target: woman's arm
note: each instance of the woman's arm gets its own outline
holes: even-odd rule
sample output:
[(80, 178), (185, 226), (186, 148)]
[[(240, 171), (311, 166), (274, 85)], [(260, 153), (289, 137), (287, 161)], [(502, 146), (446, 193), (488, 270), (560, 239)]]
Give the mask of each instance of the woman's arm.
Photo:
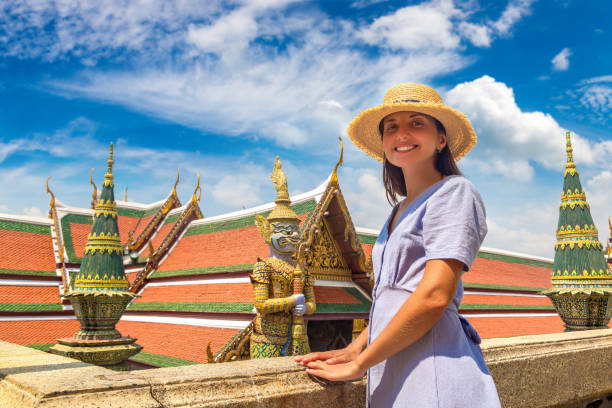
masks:
[(372, 343), (353, 361), (343, 364), (331, 365), (319, 360), (308, 363), (307, 373), (335, 381), (347, 380), (361, 377), (367, 369), (384, 360), (420, 339), (426, 333), (437, 323), (456, 293), (464, 265), (461, 261), (450, 259), (437, 259), (427, 261), (422, 280), (416, 289), (403, 304), (389, 323)]

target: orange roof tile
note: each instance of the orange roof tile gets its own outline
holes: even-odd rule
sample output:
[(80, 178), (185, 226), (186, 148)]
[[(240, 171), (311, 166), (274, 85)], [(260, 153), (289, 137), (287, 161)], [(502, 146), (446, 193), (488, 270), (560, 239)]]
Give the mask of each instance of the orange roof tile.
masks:
[(174, 226), (177, 222), (172, 222), (162, 226), (154, 237), (151, 241), (153, 248), (157, 249)]
[(543, 267), (483, 258), (477, 258), (473, 264), (471, 270), (463, 274), (463, 280), (464, 284), (475, 283), (482, 284), (517, 286), (541, 288), (551, 288), (550, 275), (552, 269)]
[(498, 317), (471, 317), (465, 316), (476, 329), (482, 338), (488, 338), (538, 334), (559, 333), (564, 331), (564, 325), (559, 316)]
[(315, 299), (317, 303), (326, 304), (360, 304), (361, 301), (352, 296), (349, 292), (340, 287), (315, 286)]
[(70, 222), (70, 229), (74, 251), (75, 255), (80, 258), (83, 257), (85, 247), (86, 247), (88, 236), (91, 230), (92, 226), (91, 224), (86, 224), (74, 223)]
[(15, 270), (55, 271), (55, 260), (51, 235), (45, 235), (41, 234), (17, 231), (5, 230), (0, 230), (0, 248), (2, 248), (2, 254), (0, 257), (0, 269)]
[(59, 304), (61, 303), (59, 288), (58, 286), (20, 286), (9, 285), (5, 286), (0, 286), (0, 303), (38, 304), (44, 303)]
[(269, 255), (269, 248), (259, 233), (256, 226), (246, 227), (207, 234), (184, 236), (159, 268), (160, 271), (174, 270), (204, 267), (251, 263), (257, 262), (257, 257), (265, 257)]
[[(167, 271), (207, 267), (253, 263), (256, 262), (258, 257), (268, 257), (269, 249), (255, 225), (204, 234), (193, 235), (185, 234), (160, 267), (158, 271)], [(298, 215), (302, 222), (307, 218), (308, 214)]]
[(207, 363), (206, 346), (210, 341), (213, 354), (222, 348), (240, 330), (183, 325), (121, 321), (116, 326), (122, 335), (138, 338), (136, 343), (143, 346), (143, 352), (153, 353), (203, 363)]
[(160, 302), (242, 302), (253, 302), (253, 289), (251, 283), (236, 283), (234, 284), (210, 284), (188, 285), (154, 286), (145, 288), (140, 297), (136, 299), (135, 303)]
[(480, 304), (493, 305), (497, 304), (512, 305), (522, 305), (545, 306), (552, 307), (552, 303), (549, 298), (545, 297), (510, 296), (465, 294), (463, 297), (462, 304)]
[[(117, 221), (119, 234), (121, 238), (121, 242), (123, 245), (126, 243), (129, 236), (129, 232), (133, 230), (136, 226), (140, 218), (134, 217), (122, 216), (118, 216)], [(134, 239), (138, 236), (134, 233)]]
[(154, 215), (149, 216), (141, 218), (137, 228), (134, 232), (133, 234), (133, 238), (136, 239), (140, 234), (148, 225), (151, 221), (153, 219)]

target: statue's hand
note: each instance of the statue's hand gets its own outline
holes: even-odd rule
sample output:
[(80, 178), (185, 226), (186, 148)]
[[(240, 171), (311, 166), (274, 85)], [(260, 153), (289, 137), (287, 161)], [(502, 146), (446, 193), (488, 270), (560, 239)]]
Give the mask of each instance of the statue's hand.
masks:
[(295, 301), (295, 305), (305, 305), (305, 298), (303, 294), (294, 294), (293, 296)]
[(295, 294), (293, 295), (295, 302), (295, 306), (292, 310), (293, 314), (299, 316), (303, 316), (306, 311), (305, 298), (303, 294)]
[(305, 313), (307, 308), (305, 304), (298, 304), (300, 305), (296, 305), (292, 310), (292, 313), (297, 316), (303, 316)]

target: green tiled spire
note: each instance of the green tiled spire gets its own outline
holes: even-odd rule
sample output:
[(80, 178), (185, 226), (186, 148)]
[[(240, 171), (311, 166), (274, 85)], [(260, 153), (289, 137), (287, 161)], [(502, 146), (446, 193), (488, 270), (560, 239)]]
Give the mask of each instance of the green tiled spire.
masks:
[(75, 280), (74, 291), (127, 291), (128, 283), (125, 273), (122, 257), (122, 248), (117, 223), (117, 207), (114, 195), (114, 186), (112, 170), (113, 162), (113, 144), (111, 143), (109, 152), (108, 167), (103, 184), (101, 195), (96, 205), (93, 225), (89, 235), (79, 273)]
[(580, 182), (579, 173), (573, 160), (573, 151), (571, 143), (570, 132), (566, 132), (566, 141), (567, 160), (564, 173), (564, 181), (556, 237), (555, 254), (552, 281), (553, 288), (612, 288), (612, 275), (607, 267), (602, 245), (598, 238), (598, 233), (593, 221), (585, 193)]

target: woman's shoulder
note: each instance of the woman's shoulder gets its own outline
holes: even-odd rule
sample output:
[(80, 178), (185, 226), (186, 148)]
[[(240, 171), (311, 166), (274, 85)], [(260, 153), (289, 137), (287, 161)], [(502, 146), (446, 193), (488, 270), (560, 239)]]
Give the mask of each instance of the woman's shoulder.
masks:
[(444, 178), (443, 183), (437, 191), (446, 194), (451, 191), (461, 191), (461, 192), (478, 194), (478, 191), (472, 182), (462, 175), (452, 175)]
[(440, 186), (434, 194), (429, 198), (435, 201), (440, 200), (446, 201), (450, 199), (453, 201), (457, 200), (464, 201), (466, 200), (471, 201), (475, 200), (481, 203), (482, 199), (478, 191), (472, 182), (462, 175), (452, 175), (444, 178)]

